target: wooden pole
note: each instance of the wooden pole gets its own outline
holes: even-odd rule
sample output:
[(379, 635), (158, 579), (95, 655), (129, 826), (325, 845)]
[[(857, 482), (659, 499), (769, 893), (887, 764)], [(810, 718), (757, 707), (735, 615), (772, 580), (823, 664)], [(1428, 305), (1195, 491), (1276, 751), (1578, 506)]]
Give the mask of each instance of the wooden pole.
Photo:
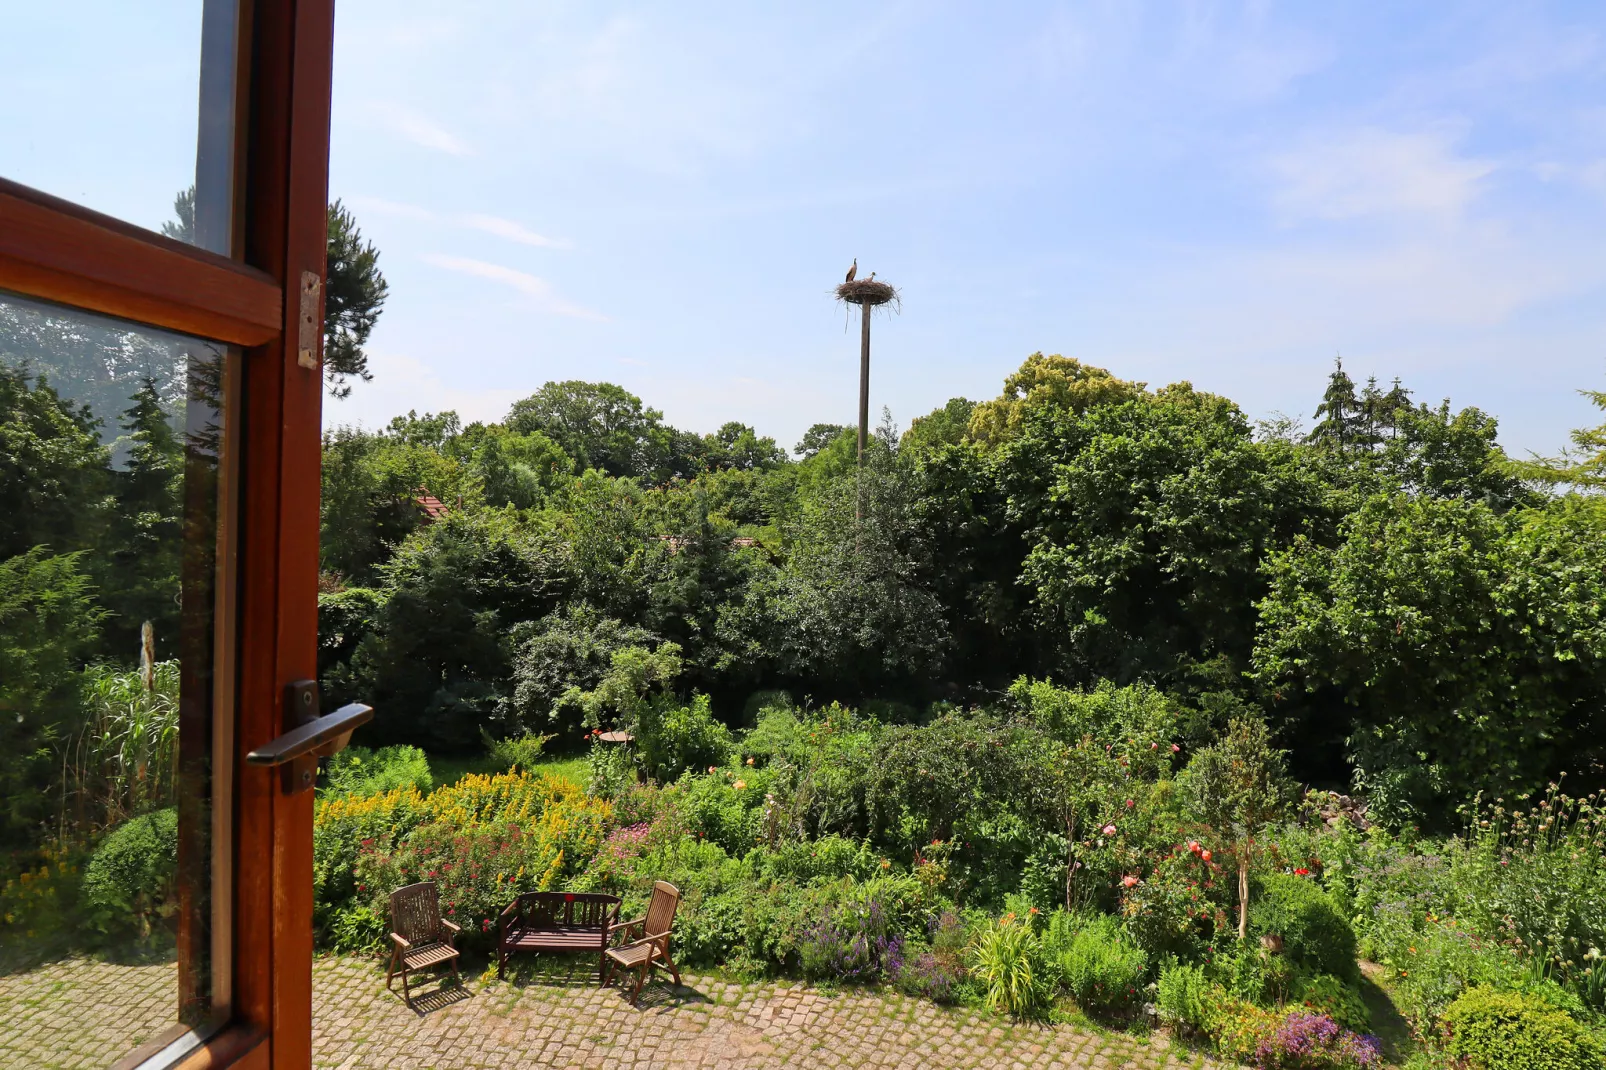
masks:
[(862, 467), (867, 444), (869, 403), (868, 399), (870, 368), (870, 334), (872, 305), (866, 302), (861, 305), (862, 316), (861, 337), (861, 365), (859, 410), (858, 463)]

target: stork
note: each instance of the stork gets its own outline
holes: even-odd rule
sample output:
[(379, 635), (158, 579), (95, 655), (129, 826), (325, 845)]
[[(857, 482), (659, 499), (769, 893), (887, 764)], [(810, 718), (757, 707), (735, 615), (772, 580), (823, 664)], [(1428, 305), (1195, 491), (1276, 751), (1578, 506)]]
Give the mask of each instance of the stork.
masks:
[(857, 261), (855, 256), (852, 265), (846, 274), (845, 282), (852, 282), (856, 278), (857, 270)]

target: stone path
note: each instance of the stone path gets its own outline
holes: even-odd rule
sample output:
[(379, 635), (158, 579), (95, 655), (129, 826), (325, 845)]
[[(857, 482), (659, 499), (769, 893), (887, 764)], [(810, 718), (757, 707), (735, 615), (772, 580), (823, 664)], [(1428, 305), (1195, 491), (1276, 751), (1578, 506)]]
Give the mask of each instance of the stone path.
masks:
[(175, 964), (126, 966), (73, 958), (19, 974), (0, 976), (0, 1067), (35, 1070), (71, 1070), (106, 1067), (174, 1022), (177, 1011), (177, 973)]
[[(593, 974), (578, 964), (543, 973), (526, 971), (506, 982), (474, 977), (461, 987), (428, 982), (416, 990), (414, 1010), (385, 989), (383, 967), (368, 959), (328, 958), (314, 964), (314, 1066), (322, 1070), (481, 1070), (523, 1067), (586, 1070), (621, 1068), (941, 1067), (948, 1068), (1071, 1067), (1093, 1070), (1221, 1067), (1159, 1036), (1148, 1042), (1121, 1035), (1098, 1035), (1066, 1026), (1020, 1024), (898, 996), (851, 989), (835, 993), (788, 983), (743, 984), (683, 974), (684, 986), (652, 985), (633, 1009), (618, 989), (598, 989)], [(75, 960), (0, 979), (0, 1066), (55, 1068), (101, 1067), (165, 1025), (172, 1014), (173, 967), (125, 967)]]

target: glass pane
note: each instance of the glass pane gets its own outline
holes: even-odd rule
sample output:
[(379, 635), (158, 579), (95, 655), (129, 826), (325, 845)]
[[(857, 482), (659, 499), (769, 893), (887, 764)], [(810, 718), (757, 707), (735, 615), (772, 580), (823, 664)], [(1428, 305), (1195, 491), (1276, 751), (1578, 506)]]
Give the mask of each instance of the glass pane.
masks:
[(213, 685), (219, 586), (225, 441), (225, 382), (239, 354), (214, 343), (148, 330), (0, 293), (0, 573), (0, 958), (0, 1066), (101, 1066), (179, 1023), (205, 1030), (222, 1009), (213, 981), (213, 723), (228, 690)]
[(238, 0), (147, 0), (138, 4), (112, 0), (57, 0), (7, 6), (0, 46), (0, 176), (229, 256)]

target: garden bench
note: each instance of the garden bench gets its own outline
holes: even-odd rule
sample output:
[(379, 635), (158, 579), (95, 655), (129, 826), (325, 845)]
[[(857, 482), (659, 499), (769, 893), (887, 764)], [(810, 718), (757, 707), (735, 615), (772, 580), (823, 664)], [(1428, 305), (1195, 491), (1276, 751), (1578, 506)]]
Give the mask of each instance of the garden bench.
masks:
[(500, 915), (498, 933), (498, 977), (504, 977), (507, 955), (514, 951), (587, 951), (598, 954), (600, 981), (612, 923), (617, 922), (621, 901), (619, 897), (600, 893), (548, 892), (521, 893)]

